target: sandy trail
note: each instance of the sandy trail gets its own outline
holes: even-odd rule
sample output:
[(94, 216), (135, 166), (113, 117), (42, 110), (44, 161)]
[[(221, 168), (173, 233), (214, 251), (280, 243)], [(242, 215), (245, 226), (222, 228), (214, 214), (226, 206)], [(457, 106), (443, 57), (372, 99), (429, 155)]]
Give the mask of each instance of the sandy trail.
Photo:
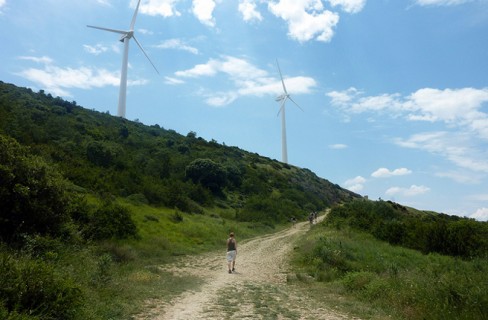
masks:
[(348, 317), (323, 308), (306, 297), (303, 292), (286, 283), (287, 274), (289, 270), (288, 261), (289, 254), (293, 249), (294, 242), (310, 228), (309, 222), (303, 222), (284, 230), (267, 236), (259, 237), (243, 243), (238, 243), (238, 252), (236, 264), (236, 271), (232, 274), (228, 274), (225, 258), (225, 252), (215, 252), (198, 256), (186, 257), (174, 265), (164, 266), (164, 269), (171, 272), (176, 276), (191, 274), (203, 279), (204, 285), (196, 291), (187, 291), (172, 301), (159, 301), (156, 306), (136, 318), (141, 319), (187, 320), (201, 319), (348, 319)]

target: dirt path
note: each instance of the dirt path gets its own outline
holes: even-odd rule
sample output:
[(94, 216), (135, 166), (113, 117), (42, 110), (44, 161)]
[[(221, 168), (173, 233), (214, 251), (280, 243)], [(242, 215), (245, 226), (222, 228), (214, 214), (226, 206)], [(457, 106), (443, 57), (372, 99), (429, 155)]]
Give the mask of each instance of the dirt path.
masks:
[(189, 320), (200, 319), (348, 319), (348, 317), (323, 308), (311, 301), (295, 286), (287, 285), (286, 280), (289, 269), (287, 262), (288, 255), (293, 249), (294, 242), (309, 229), (309, 222), (302, 222), (286, 230), (273, 234), (253, 239), (244, 243), (238, 243), (238, 252), (236, 264), (236, 271), (232, 274), (228, 274), (225, 258), (225, 252), (211, 253), (196, 257), (187, 257), (178, 263), (163, 268), (177, 276), (192, 274), (203, 279), (205, 284), (197, 291), (186, 292), (172, 301), (164, 302), (158, 302), (156, 306), (137, 319)]

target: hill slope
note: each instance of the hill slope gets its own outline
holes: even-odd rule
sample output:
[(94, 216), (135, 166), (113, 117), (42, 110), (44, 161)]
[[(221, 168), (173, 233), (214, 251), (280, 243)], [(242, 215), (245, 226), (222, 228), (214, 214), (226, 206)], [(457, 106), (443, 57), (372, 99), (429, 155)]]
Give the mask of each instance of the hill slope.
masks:
[(303, 217), (312, 210), (317, 210), (360, 196), (316, 176), (313, 172), (278, 162), (238, 148), (225, 146), (212, 141), (208, 142), (191, 132), (185, 136), (158, 126), (149, 126), (79, 107), (75, 102), (69, 102), (42, 92), (36, 93), (31, 90), (0, 82), (0, 133), (12, 137), (25, 146), (29, 146), (32, 153), (39, 155), (56, 165), (63, 175), (75, 185), (92, 193), (109, 194), (120, 197), (128, 197), (154, 205), (180, 209), (187, 212), (201, 213), (203, 208), (217, 206), (236, 209), (235, 217), (242, 221), (264, 220), (275, 223), (294, 216)]

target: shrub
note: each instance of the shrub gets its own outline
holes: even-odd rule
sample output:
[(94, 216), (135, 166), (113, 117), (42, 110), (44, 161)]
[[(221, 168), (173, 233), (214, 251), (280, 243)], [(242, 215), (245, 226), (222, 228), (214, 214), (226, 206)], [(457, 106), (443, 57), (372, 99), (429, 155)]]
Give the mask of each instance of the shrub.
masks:
[(7, 319), (74, 319), (79, 312), (82, 303), (82, 299), (81, 291), (72, 279), (58, 275), (53, 266), (42, 261), (23, 258), (15, 259), (6, 253), (0, 253), (0, 293), (0, 301), (4, 302), (0, 309), (0, 314), (7, 314)]
[(190, 179), (195, 183), (199, 183), (206, 187), (210, 190), (215, 193), (219, 193), (225, 185), (227, 181), (226, 172), (225, 168), (219, 164), (209, 159), (197, 159), (192, 162), (186, 167), (186, 177)]
[(116, 239), (124, 239), (132, 237), (137, 237), (137, 229), (135, 224), (131, 217), (128, 209), (120, 205), (110, 202), (106, 202), (92, 214), (89, 220), (89, 224), (86, 231), (87, 236), (92, 239), (99, 240), (115, 238)]
[(57, 236), (61, 234), (63, 224), (70, 220), (69, 211), (69, 200), (65, 183), (61, 175), (42, 159), (28, 154), (26, 149), (22, 147), (13, 139), (0, 135), (0, 182), (0, 202), (2, 206), (0, 213), (0, 240), (10, 243), (19, 241), (18, 236), (22, 234), (36, 234)]

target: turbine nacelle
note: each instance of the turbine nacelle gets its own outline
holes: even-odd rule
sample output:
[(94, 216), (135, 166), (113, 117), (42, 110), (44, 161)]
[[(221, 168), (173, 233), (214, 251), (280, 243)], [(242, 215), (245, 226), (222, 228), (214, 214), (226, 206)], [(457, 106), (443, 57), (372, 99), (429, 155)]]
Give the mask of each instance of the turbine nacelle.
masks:
[(275, 101), (279, 102), (284, 100), (290, 96), (287, 94), (283, 94), (275, 98)]
[(130, 40), (134, 35), (134, 31), (128, 31), (128, 32), (121, 36), (120, 40), (118, 41), (123, 42), (124, 42), (125, 38), (126, 39)]

